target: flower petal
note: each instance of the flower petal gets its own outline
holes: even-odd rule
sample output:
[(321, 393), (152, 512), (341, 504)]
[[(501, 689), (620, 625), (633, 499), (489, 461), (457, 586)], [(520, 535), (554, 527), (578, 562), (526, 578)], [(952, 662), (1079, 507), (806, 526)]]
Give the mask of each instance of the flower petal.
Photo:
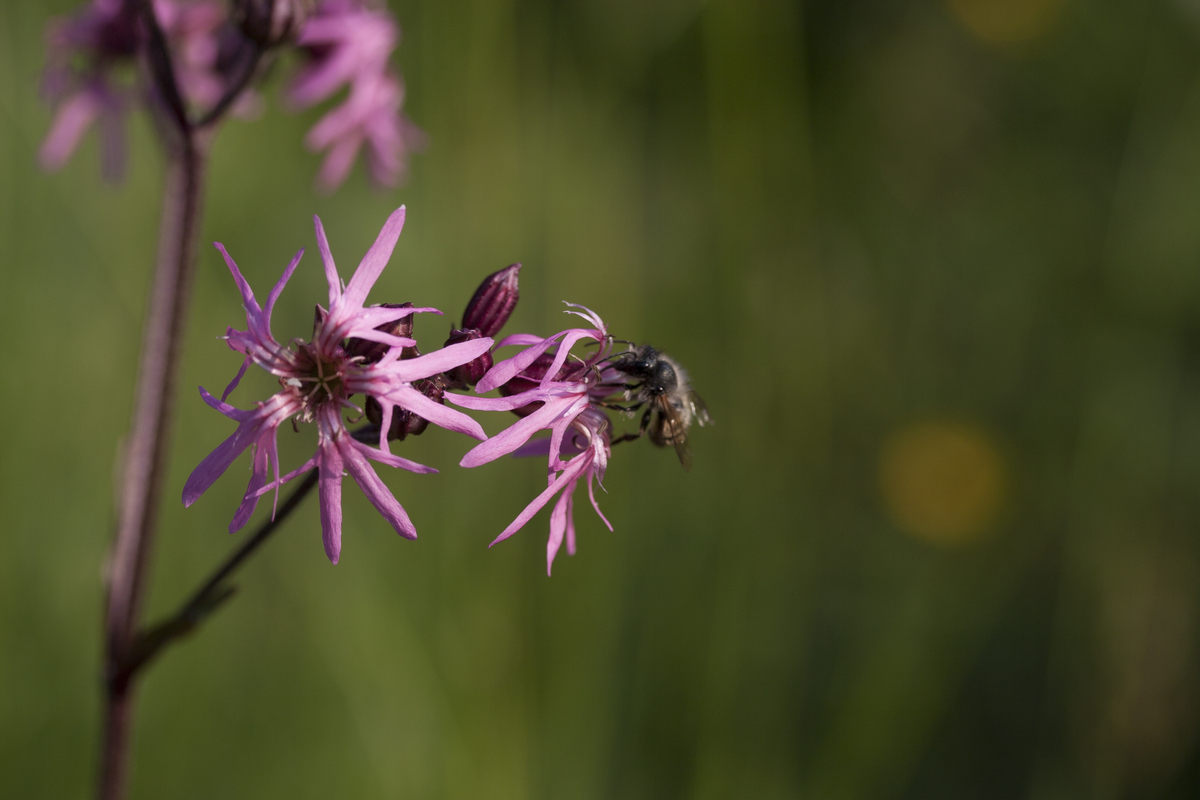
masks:
[(323, 226), (318, 216), (314, 215), (314, 223), (319, 250), (322, 260), (329, 289), (329, 301), (331, 306), (342, 293), (340, 276), (338, 274)]
[(490, 547), (510, 537), (524, 526), (540, 509), (546, 505), (553, 496), (576, 478), (586, 465), (586, 460), (583, 456), (572, 461), (562, 473), (518, 515), (516, 519), (494, 540), (488, 545)]
[(76, 94), (60, 105), (52, 123), (51, 128), (44, 140), (39, 152), (39, 161), (43, 169), (50, 171), (56, 171), (65, 165), (89, 127), (104, 110), (95, 92), (83, 91)]
[(318, 485), (323, 541), (326, 553), (332, 563), (337, 564), (340, 556), (342, 511), (341, 506), (341, 493), (343, 464), (341, 455), (333, 442), (325, 442), (321, 444)]
[(536, 344), (543, 341), (544, 337), (528, 334), (517, 333), (509, 335), (500, 340), (496, 345), (497, 348), (513, 345), (529, 345)]
[(238, 267), (221, 242), (213, 242), (214, 247), (220, 252), (235, 280), (241, 294), (248, 321), (253, 331), (257, 318), (261, 313), (261, 309), (258, 304), (251, 288), (241, 273)]
[(248, 367), (252, 360), (251, 356), (246, 356), (243, 361), (236, 375), (223, 391), (221, 398), (222, 401), (226, 400), (230, 393), (236, 388), (240, 381), (244, 376)]
[(588, 406), (588, 399), (586, 395), (577, 398), (573, 404), (567, 408), (559, 419), (554, 422), (552, 429), (550, 452), (552, 456), (550, 467), (555, 470), (562, 468), (561, 454), (564, 449), (564, 438), (569, 430), (572, 421), (582, 413)]
[(529, 366), (543, 353), (556, 343), (558, 338), (567, 332), (563, 331), (540, 341), (515, 356), (495, 364), (477, 385), (476, 391), (481, 394), (496, 388), (506, 383)]
[(572, 347), (579, 341), (583, 339), (596, 339), (592, 330), (574, 329), (566, 332), (564, 337), (557, 350), (553, 360), (543, 379), (543, 383), (549, 382), (557, 374), (564, 364)]
[(338, 437), (337, 446), (343, 458), (346, 469), (355, 480), (372, 504), (400, 535), (409, 539), (417, 539), (417, 534), (415, 528), (404, 510), (370, 465), (366, 457), (359, 449), (362, 445), (347, 435)]
[(378, 398), (382, 402), (386, 400), (409, 410), (429, 421), (441, 427), (471, 436), (484, 441), (487, 437), (479, 423), (463, 413), (434, 402), (419, 391), (407, 385), (403, 385)]
[(182, 495), (182, 500), (186, 508), (191, 506), (228, 468), (245, 449), (255, 442), (257, 437), (259, 420), (249, 419), (240, 423), (234, 432), (203, 459), (190, 475), (185, 484)]
[(566, 542), (568, 555), (574, 556), (576, 553), (576, 544), (575, 527), (573, 517), (573, 500), (574, 492), (578, 485), (578, 481), (563, 493), (567, 499), (566, 520)]
[(404, 224), (406, 211), (403, 205), (389, 216), (375, 241), (362, 260), (346, 288), (342, 301), (349, 307), (361, 308), (370, 290), (389, 261)]
[(612, 531), (613, 527), (601, 510), (595, 497), (593, 480), (595, 474), (589, 473), (587, 482), (589, 497), (596, 513), (605, 524), (608, 529)]
[(411, 460), (361, 444), (361, 452), (369, 458), (392, 467), (399, 468), (419, 474), (437, 474), (438, 470)]
[(550, 576), (554, 559), (562, 543), (567, 527), (567, 522), (570, 505), (571, 496), (578, 480), (571, 480), (565, 487), (551, 514), (550, 521), (550, 532), (547, 544), (547, 575)]
[(550, 397), (561, 396), (548, 393), (540, 386), (525, 392), (504, 397), (478, 397), (471, 395), (447, 393), (444, 396), (447, 401), (464, 408), (483, 411), (511, 411), (535, 402), (542, 402)]
[(269, 331), (270, 320), (273, 308), (282, 291), (297, 267), (306, 249), (301, 248), (289, 263), (285, 269), (281, 277), (269, 293), (263, 313), (264, 321)]
[(575, 397), (555, 398), (547, 400), (543, 406), (515, 423), (504, 431), (470, 450), (459, 463), (461, 467), (470, 468), (482, 465), (514, 451), (522, 445), (537, 431), (548, 427), (575, 403)]
[(551, 442), (550, 438), (543, 437), (538, 439), (532, 439), (519, 447), (510, 454), (513, 458), (520, 458), (538, 456), (548, 456), (550, 451), (550, 446)]
[(242, 501), (237, 510), (229, 526), (229, 532), (233, 533), (241, 529), (251, 517), (258, 501), (258, 491), (265, 484), (269, 468), (269, 453), (265, 440), (261, 437), (255, 446), (252, 462), (252, 474)]
[(489, 351), (493, 341), (489, 338), (485, 337), (446, 346), (433, 352), (411, 359), (406, 359), (388, 367), (388, 373), (405, 382), (409, 382), (432, 376), (469, 362)]

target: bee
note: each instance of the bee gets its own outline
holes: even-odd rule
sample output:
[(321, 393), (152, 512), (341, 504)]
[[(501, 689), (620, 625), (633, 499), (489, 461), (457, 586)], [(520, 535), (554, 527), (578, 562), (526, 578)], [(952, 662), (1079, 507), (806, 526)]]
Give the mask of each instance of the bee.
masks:
[(637, 439), (647, 435), (654, 444), (661, 447), (672, 445), (685, 471), (690, 470), (691, 454), (687, 439), (687, 431), (694, 421), (702, 426), (713, 423), (704, 402), (692, 388), (686, 372), (674, 359), (649, 345), (641, 345), (620, 354), (613, 359), (611, 367), (631, 379), (625, 389), (625, 399), (633, 404), (622, 409), (632, 412), (646, 405), (637, 434), (626, 434), (613, 442)]

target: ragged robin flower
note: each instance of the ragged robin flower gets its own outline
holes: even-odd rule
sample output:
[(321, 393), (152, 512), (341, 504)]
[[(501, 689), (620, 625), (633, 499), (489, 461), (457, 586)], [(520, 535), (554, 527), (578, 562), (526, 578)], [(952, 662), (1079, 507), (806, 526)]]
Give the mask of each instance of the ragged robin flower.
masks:
[(298, 34), (297, 44), (308, 56), (308, 61), (287, 89), (287, 99), (295, 108), (306, 108), (326, 100), (344, 87), (349, 91), (342, 102), (324, 115), (306, 136), (306, 144), (311, 151), (327, 151), (316, 180), (321, 192), (331, 192), (345, 181), (360, 151), (365, 147), (367, 172), (375, 183), (389, 188), (397, 185), (406, 173), (408, 151), (421, 148), (425, 134), (403, 115), (404, 83), (390, 65), (390, 57), (399, 40), (399, 27), (390, 13), (362, 0), (324, 0), (318, 3)]
[[(571, 555), (576, 551), (572, 496), (581, 480), (587, 484), (590, 501), (601, 520), (611, 529), (596, 500), (595, 484), (601, 484), (611, 455), (612, 426), (605, 410), (613, 406), (608, 399), (624, 390), (623, 377), (609, 366), (613, 342), (602, 320), (592, 310), (573, 305), (571, 312), (591, 323), (590, 327), (568, 329), (545, 338), (522, 334), (510, 335), (496, 346), (525, 345), (520, 353), (497, 363), (476, 386), (479, 393), (499, 389), (504, 398), (490, 398), (447, 394), (446, 399), (465, 408), (516, 412), (521, 418), (508, 429), (470, 450), (460, 462), (463, 467), (476, 467), (509, 454), (520, 456), (548, 455), (547, 486), (491, 544), (495, 544), (512, 536), (556, 495), (560, 496), (551, 514), (547, 556), (547, 574), (564, 540)], [(576, 345), (591, 347), (582, 356), (571, 352)], [(550, 430), (549, 438), (530, 440), (540, 430)]]
[[(53, 172), (65, 165), (92, 124), (100, 125), (103, 176), (114, 181), (122, 177), (125, 161), (125, 116), (143, 101), (159, 107), (164, 101), (156, 95), (152, 81), (138, 77), (139, 62), (149, 38), (135, 4), (126, 0), (92, 0), (71, 15), (51, 20), (47, 32), (47, 64), (43, 74), (43, 93), (55, 108), (54, 119), (38, 153), (42, 168)], [(231, 64), (241, 36), (229, 21), (224, 4), (211, 0), (153, 0), (154, 15), (166, 36), (181, 94), (187, 103), (201, 110), (213, 107), (229, 85)], [(233, 106), (234, 115), (251, 116), (259, 103), (256, 93), (247, 90)]]
[[(329, 308), (319, 308), (311, 342), (295, 340), (286, 348), (275, 339), (270, 330), (271, 311), (304, 252), (297, 253), (261, 307), (224, 246), (217, 244), (239, 288), (247, 318), (247, 330), (227, 330), (228, 346), (245, 356), (241, 369), (219, 400), (200, 388), (205, 402), (239, 424), (234, 433), (203, 460), (186, 482), (182, 500), (190, 507), (246, 448), (253, 448), (252, 475), (242, 503), (230, 526), (232, 532), (244, 525), (261, 496), (304, 471), (319, 469), (320, 512), (326, 553), (334, 564), (339, 560), (341, 537), (341, 488), (343, 471), (349, 472), (381, 515), (405, 538), (416, 538), (416, 531), (407, 514), (369, 464), (369, 459), (422, 474), (437, 471), (389, 453), (387, 435), (394, 412), (412, 412), (431, 423), (481, 439), (487, 438), (478, 424), (466, 415), (433, 401), (412, 384), (469, 362), (491, 349), (492, 339), (483, 337), (412, 358), (400, 358), (406, 348), (416, 347), (413, 339), (377, 329), (418, 312), (441, 313), (429, 307), (363, 305), (368, 293), (386, 265), (404, 224), (405, 208), (393, 212), (347, 285), (340, 280), (320, 219), (314, 218), (317, 240), (329, 288)], [(317, 423), (318, 451), (302, 466), (281, 478), (276, 437), (279, 426), (288, 419)], [(252, 409), (240, 410), (223, 402), (252, 363), (278, 377), (281, 391)], [(351, 400), (361, 394), (379, 404), (382, 411), (378, 449), (358, 441), (347, 428), (343, 415), (348, 410), (361, 417), (364, 411)], [(362, 341), (382, 344), (386, 352), (375, 360), (363, 356)]]

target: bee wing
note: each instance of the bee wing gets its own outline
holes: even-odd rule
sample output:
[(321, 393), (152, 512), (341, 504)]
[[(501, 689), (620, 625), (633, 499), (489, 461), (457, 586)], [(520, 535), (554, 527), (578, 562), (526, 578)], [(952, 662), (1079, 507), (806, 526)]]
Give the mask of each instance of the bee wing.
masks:
[(690, 471), (691, 465), (691, 451), (687, 442), (686, 429), (678, 412), (665, 396), (656, 398), (656, 406), (664, 428), (668, 433), (677, 455), (685, 471)]
[(702, 426), (713, 424), (713, 421), (706, 405), (702, 398), (696, 392), (692, 391), (688, 393), (686, 400), (689, 404), (694, 417), (698, 423)]

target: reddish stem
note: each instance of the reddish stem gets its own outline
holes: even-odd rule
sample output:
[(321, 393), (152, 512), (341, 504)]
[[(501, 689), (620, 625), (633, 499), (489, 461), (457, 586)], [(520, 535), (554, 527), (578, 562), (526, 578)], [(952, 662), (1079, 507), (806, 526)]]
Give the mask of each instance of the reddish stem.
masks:
[(166, 39), (149, 0), (125, 0), (137, 8), (148, 33), (144, 62), (153, 83), (168, 153), (157, 260), (144, 328), (132, 426), (125, 447), (117, 513), (117, 526), (107, 572), (107, 603), (105, 617), (105, 708), (98, 796), (103, 800), (119, 800), (126, 795), (137, 670), (144, 662), (139, 620), (147, 580), (162, 485), (165, 478), (176, 387), (202, 217), (207, 151), (217, 121), (248, 83), (258, 62), (257, 54), (245, 72), (199, 126), (189, 119), (176, 77)]
[(157, 263), (144, 331), (133, 421), (125, 453), (117, 527), (108, 573), (108, 598), (105, 623), (107, 698), (100, 797), (107, 800), (124, 797), (128, 743), (134, 688), (122, 668), (130, 656), (136, 638), (167, 457), (179, 360), (193, 275), (202, 207), (205, 154), (197, 136), (189, 131), (180, 135), (181, 143), (170, 155), (167, 168)]

